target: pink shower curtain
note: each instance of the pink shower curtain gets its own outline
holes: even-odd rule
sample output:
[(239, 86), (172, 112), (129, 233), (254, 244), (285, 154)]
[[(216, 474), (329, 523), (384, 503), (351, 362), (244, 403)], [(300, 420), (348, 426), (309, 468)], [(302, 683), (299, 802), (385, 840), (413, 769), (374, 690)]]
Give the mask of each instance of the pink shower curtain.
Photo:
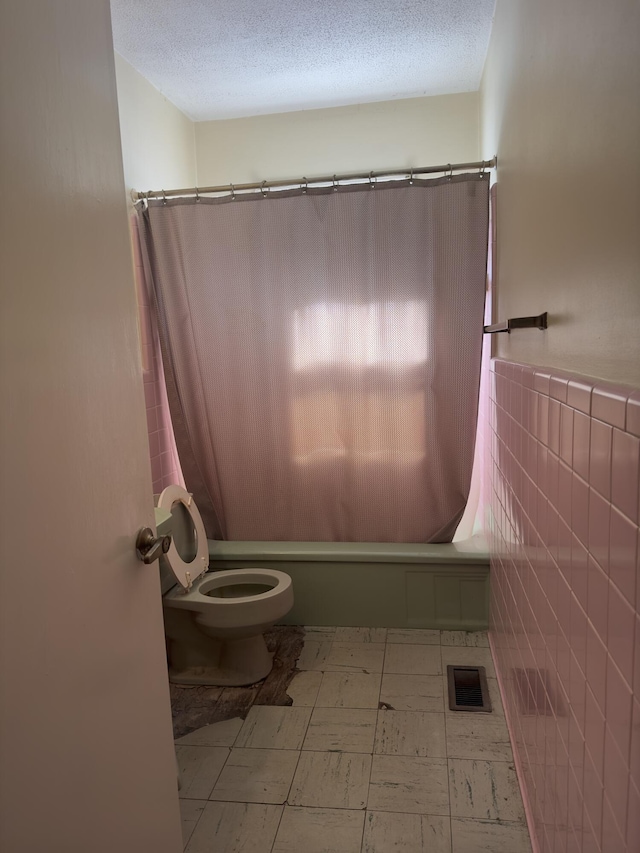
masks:
[(153, 281), (170, 407), (184, 479), (200, 507), (210, 537), (240, 540), (450, 542), (466, 503), (472, 468), (477, 411), (486, 267), (488, 184), (486, 176), (463, 175), (445, 179), (344, 186), (230, 197), (152, 201), (142, 217), (148, 275)]

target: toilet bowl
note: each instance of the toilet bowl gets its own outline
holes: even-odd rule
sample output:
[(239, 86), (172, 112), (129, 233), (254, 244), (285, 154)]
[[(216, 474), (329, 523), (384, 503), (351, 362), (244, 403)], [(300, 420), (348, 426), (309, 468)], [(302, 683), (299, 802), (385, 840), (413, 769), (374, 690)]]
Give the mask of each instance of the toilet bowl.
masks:
[(191, 518), (196, 538), (196, 550), (193, 559), (186, 561), (182, 559), (174, 540), (163, 560), (178, 581), (163, 597), (163, 609), (169, 656), (169, 676), (172, 683), (220, 686), (242, 686), (252, 684), (266, 677), (272, 669), (272, 656), (268, 651), (262, 633), (281, 619), (291, 610), (294, 601), (291, 577), (281, 571), (251, 568), (212, 572), (208, 571), (208, 543), (200, 514), (192, 497), (182, 488), (176, 485), (165, 488), (158, 500), (158, 506), (169, 511), (179, 502)]

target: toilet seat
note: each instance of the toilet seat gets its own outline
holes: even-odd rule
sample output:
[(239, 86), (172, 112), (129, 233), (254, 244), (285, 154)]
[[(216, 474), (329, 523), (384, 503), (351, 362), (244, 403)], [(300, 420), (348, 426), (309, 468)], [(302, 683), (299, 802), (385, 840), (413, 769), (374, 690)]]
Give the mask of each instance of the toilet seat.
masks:
[[(194, 611), (212, 625), (224, 629), (248, 625), (273, 624), (288, 612), (293, 607), (293, 587), (291, 577), (285, 573), (274, 569), (247, 568), (219, 571), (206, 574), (195, 581), (191, 589), (186, 592), (176, 586), (163, 597), (164, 605), (171, 609), (175, 608)], [(260, 584), (271, 588), (258, 594), (241, 595), (227, 598), (210, 595), (213, 590), (229, 586), (240, 586)]]
[(189, 515), (195, 531), (197, 543), (197, 553), (193, 560), (189, 562), (182, 560), (173, 540), (168, 551), (164, 556), (167, 564), (174, 574), (177, 581), (183, 589), (189, 590), (198, 577), (207, 571), (209, 560), (208, 542), (202, 519), (193, 497), (184, 489), (178, 485), (170, 485), (163, 490), (158, 499), (158, 507), (170, 512), (173, 506), (177, 502), (181, 503)]
[(245, 568), (214, 572), (209, 578), (203, 579), (198, 588), (199, 594), (206, 597), (210, 600), (211, 593), (229, 586), (244, 586), (263, 585), (269, 588), (259, 593), (251, 593), (236, 597), (215, 599), (216, 603), (223, 607), (229, 607), (240, 601), (260, 601), (280, 595), (285, 587), (289, 587), (291, 583), (290, 576), (278, 570), (257, 568)]

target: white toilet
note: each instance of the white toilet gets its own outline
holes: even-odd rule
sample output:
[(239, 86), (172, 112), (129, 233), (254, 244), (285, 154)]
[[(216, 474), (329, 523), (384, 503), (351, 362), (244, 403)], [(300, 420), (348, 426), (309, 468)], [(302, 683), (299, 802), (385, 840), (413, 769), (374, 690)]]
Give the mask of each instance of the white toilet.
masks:
[(172, 683), (220, 686), (240, 686), (252, 684), (266, 677), (272, 668), (272, 657), (265, 644), (263, 632), (284, 617), (291, 609), (294, 603), (291, 577), (283, 572), (257, 568), (208, 572), (209, 555), (207, 538), (199, 511), (191, 495), (179, 486), (173, 485), (166, 488), (158, 498), (158, 507), (170, 512), (179, 503), (191, 519), (195, 533), (195, 556), (186, 562), (180, 555), (174, 537), (170, 549), (161, 560), (161, 568), (166, 576), (169, 567), (176, 583), (163, 597), (163, 608), (170, 663), (169, 676)]

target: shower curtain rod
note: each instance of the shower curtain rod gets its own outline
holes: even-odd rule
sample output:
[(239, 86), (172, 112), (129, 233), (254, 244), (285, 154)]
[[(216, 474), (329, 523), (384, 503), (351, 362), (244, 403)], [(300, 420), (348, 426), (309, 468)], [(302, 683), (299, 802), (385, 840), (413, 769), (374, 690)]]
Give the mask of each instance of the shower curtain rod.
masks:
[(403, 175), (410, 179), (425, 174), (441, 173), (445, 174), (473, 169), (478, 169), (482, 172), (497, 166), (497, 159), (495, 155), (491, 160), (474, 162), (392, 170), (384, 170), (305, 178), (267, 181), (237, 184), (167, 190), (159, 190), (144, 192), (132, 190), (131, 197), (135, 203), (152, 199), (165, 199), (171, 197), (197, 197), (206, 194), (230, 192), (232, 196), (239, 191), (261, 190), (263, 194), (266, 189), (301, 186), (305, 188), (313, 184), (337, 184), (341, 181), (371, 181), (378, 178)]

